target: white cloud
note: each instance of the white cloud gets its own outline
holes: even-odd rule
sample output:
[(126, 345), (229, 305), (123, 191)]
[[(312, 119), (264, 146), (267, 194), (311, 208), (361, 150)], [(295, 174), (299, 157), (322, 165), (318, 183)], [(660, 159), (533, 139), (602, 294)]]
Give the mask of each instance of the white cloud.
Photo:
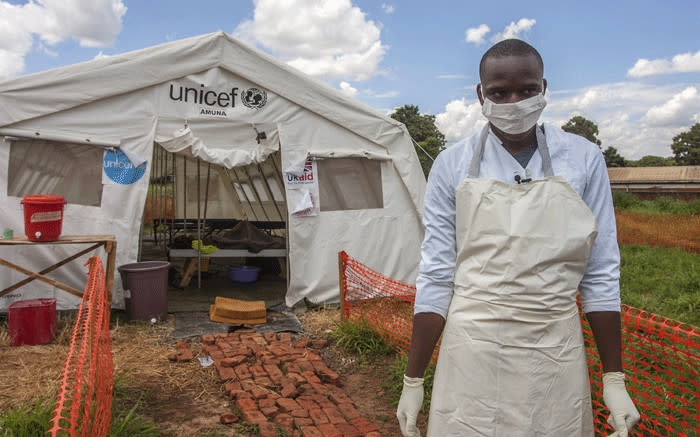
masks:
[[(613, 145), (626, 159), (638, 159), (645, 155), (672, 156), (670, 145), (674, 136), (689, 129), (693, 124), (700, 121), (700, 83), (686, 84), (655, 85), (638, 82), (617, 82), (570, 90), (548, 90), (547, 95), (548, 104), (540, 120), (560, 127), (575, 115), (581, 115), (597, 124), (603, 149)], [(464, 98), (449, 102), (442, 113), (436, 115), (436, 124), (450, 142), (466, 137), (479, 131), (485, 122), (478, 100)]]
[(490, 30), (489, 26), (485, 24), (481, 24), (480, 26), (474, 28), (470, 28), (466, 30), (465, 38), (466, 42), (474, 43), (476, 46), (483, 44), (485, 41), (484, 37)]
[(626, 73), (630, 77), (636, 78), (654, 75), (684, 72), (700, 72), (700, 51), (694, 53), (690, 53), (679, 54), (673, 57), (671, 61), (664, 59), (660, 59), (650, 60), (642, 58), (637, 60), (634, 66)]
[(351, 4), (350, 0), (329, 0), (322, 2), (315, 0), (290, 0), (283, 2), (275, 0), (254, 0), (255, 8), (253, 19), (240, 23), (234, 31), (234, 36), (269, 49), (278, 57), (293, 66), (313, 76), (326, 79), (337, 78), (351, 78), (355, 80), (365, 80), (379, 73), (379, 64), (383, 58), (387, 47), (382, 44), (380, 37), (380, 26), (372, 21), (365, 19), (365, 13)]
[(394, 12), (395, 11), (395, 7), (392, 5), (385, 3), (383, 3), (382, 6), (381, 6), (385, 13), (390, 14)]
[(675, 95), (669, 100), (663, 104), (651, 107), (647, 112), (643, 120), (650, 125), (654, 126), (675, 125), (680, 125), (688, 123), (693, 117), (694, 113), (697, 116), (700, 112), (700, 95), (695, 87), (687, 87), (681, 92)]
[(110, 57), (111, 55), (104, 54), (102, 51), (98, 51), (100, 52), (92, 59), (101, 59)]
[(522, 18), (516, 22), (512, 22), (507, 26), (505, 27), (504, 31), (493, 36), (491, 39), (493, 43), (496, 43), (503, 40), (513, 38), (517, 38), (522, 39), (522, 34), (526, 33), (533, 27), (536, 22), (535, 19)]
[(576, 90), (560, 90), (547, 93), (548, 105), (543, 114), (542, 120), (561, 126), (574, 115), (581, 115), (597, 124), (603, 148), (610, 146), (616, 147), (626, 159), (638, 159), (646, 155), (668, 156), (672, 154), (670, 147), (673, 136), (690, 128), (696, 118), (700, 119), (700, 83), (692, 85), (673, 84), (667, 85), (655, 85), (636, 82), (620, 82), (600, 85)]
[(357, 94), (358, 90), (356, 88), (352, 87), (350, 83), (343, 81), (339, 84), (340, 89), (344, 92), (353, 97)]
[(45, 47), (54, 45), (68, 39), (75, 39), (81, 46), (88, 47), (107, 46), (113, 42), (121, 30), (123, 17), (127, 9), (122, 0), (38, 0), (19, 5), (15, 5), (0, 0), (0, 78), (8, 78), (22, 73), (25, 67), (24, 58), (34, 43), (34, 36), (38, 35), (40, 42), (37, 48), (51, 57), (57, 54)]
[(436, 125), (440, 131), (444, 134), (448, 142), (452, 142), (461, 139), (479, 131), (486, 122), (481, 112), (481, 106), (478, 100), (463, 99), (450, 101), (445, 107), (445, 111), (436, 115), (435, 120)]

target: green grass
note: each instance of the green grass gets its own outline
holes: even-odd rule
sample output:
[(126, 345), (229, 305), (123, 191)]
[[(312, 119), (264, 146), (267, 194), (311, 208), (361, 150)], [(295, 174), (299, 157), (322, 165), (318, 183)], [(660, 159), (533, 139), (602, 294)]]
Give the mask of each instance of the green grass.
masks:
[[(161, 437), (165, 435), (156, 424), (137, 414), (145, 392), (141, 391), (138, 397), (133, 397), (134, 393), (122, 379), (122, 373), (115, 380), (113, 394), (111, 428), (108, 437)], [(44, 437), (49, 429), (55, 406), (55, 401), (38, 400), (33, 407), (21, 406), (12, 407), (4, 411), (0, 411), (0, 437)]]
[(5, 411), (0, 413), (0, 436), (5, 437), (43, 437), (49, 429), (49, 422), (53, 416), (54, 404), (48, 401), (39, 399), (32, 407), (23, 406), (13, 407)]
[(332, 332), (331, 336), (339, 346), (341, 346), (345, 351), (359, 355), (361, 359), (374, 358), (386, 355), (394, 350), (386, 340), (377, 333), (363, 320), (359, 321), (347, 321), (337, 325), (337, 329)]
[(700, 255), (689, 253), (678, 249), (654, 247), (642, 245), (622, 245), (620, 249), (621, 255), (621, 277), (620, 282), (622, 303), (669, 318), (700, 327)]
[(662, 197), (651, 200), (642, 200), (630, 193), (619, 191), (613, 191), (613, 198), (614, 208), (636, 212), (670, 214), (700, 214), (700, 199), (687, 202), (667, 197)]

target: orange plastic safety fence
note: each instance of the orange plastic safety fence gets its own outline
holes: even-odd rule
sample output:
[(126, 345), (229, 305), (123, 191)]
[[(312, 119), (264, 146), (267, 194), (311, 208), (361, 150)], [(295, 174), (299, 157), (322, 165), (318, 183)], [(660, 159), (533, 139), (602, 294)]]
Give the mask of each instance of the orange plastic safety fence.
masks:
[[(628, 387), (642, 416), (641, 420), (629, 435), (633, 436), (681, 436), (700, 435), (700, 421), (698, 413), (698, 390), (700, 362), (700, 329), (624, 305), (621, 312), (622, 326), (623, 356)], [(400, 352), (405, 353), (409, 350), (411, 335), (415, 286), (388, 278), (341, 252), (342, 309), (345, 320), (366, 323)], [(588, 355), (595, 424), (598, 435), (608, 435), (614, 431), (606, 423), (607, 411), (602, 402), (601, 367), (589, 324), (582, 317), (582, 327)], [(439, 346), (433, 358), (437, 356)]]
[(653, 246), (673, 247), (685, 250), (692, 253), (700, 253), (700, 214), (688, 215), (662, 214), (654, 214), (634, 212), (622, 210), (615, 211), (617, 225), (618, 243), (623, 244), (646, 244)]
[(110, 428), (113, 380), (113, 365), (109, 332), (110, 304), (105, 285), (104, 269), (101, 260), (97, 257), (91, 257), (85, 265), (89, 265), (88, 279), (73, 331), (70, 345), (63, 372), (62, 382), (49, 432), (51, 436), (86, 436), (99, 437), (106, 436)]

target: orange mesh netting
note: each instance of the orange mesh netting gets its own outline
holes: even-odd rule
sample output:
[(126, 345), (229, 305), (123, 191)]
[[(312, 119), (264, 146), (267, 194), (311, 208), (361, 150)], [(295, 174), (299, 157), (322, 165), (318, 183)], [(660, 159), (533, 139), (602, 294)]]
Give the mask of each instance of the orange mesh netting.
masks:
[(615, 211), (619, 244), (646, 244), (653, 246), (676, 247), (692, 253), (700, 253), (700, 214), (691, 215), (659, 214), (641, 213), (622, 210)]
[[(698, 411), (698, 390), (700, 358), (700, 329), (623, 305), (621, 314), (623, 351), (628, 388), (643, 418), (629, 435), (633, 436), (681, 436), (700, 435)], [(341, 252), (340, 259), (341, 302), (344, 320), (365, 323), (395, 347), (399, 352), (406, 353), (410, 347), (415, 287), (386, 277)], [(614, 431), (606, 422), (608, 412), (602, 402), (601, 367), (590, 327), (582, 317), (582, 325), (588, 356), (596, 430), (599, 435), (608, 435)]]
[(88, 436), (97, 437), (106, 436), (110, 429), (113, 380), (113, 369), (109, 330), (110, 304), (105, 285), (104, 269), (101, 260), (97, 257), (91, 257), (85, 265), (89, 265), (88, 279), (73, 331), (69, 350), (64, 367), (62, 382), (49, 432), (51, 436)]

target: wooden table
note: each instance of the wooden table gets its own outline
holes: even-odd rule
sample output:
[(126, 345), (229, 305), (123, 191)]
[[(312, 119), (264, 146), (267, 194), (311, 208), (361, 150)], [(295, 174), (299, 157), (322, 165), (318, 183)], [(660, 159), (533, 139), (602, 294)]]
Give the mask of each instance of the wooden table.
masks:
[(0, 291), (1, 297), (36, 279), (47, 283), (67, 292), (79, 297), (83, 297), (83, 291), (77, 290), (44, 275), (102, 246), (107, 254), (107, 260), (105, 276), (106, 288), (110, 303), (111, 299), (115, 267), (117, 241), (114, 235), (65, 235), (54, 241), (39, 242), (28, 240), (26, 236), (18, 236), (10, 240), (0, 239), (0, 246), (24, 246), (49, 245), (92, 244), (91, 246), (48, 267), (38, 273), (22, 267), (4, 259), (0, 258), (0, 264), (25, 274), (29, 277), (5, 289)]
[(283, 271), (286, 279), (286, 260), (287, 254), (286, 249), (264, 249), (256, 253), (243, 249), (219, 249), (212, 253), (204, 254), (192, 249), (170, 249), (168, 253), (168, 258), (187, 258), (184, 268), (182, 278), (180, 283), (180, 287), (187, 287), (194, 273), (199, 267), (198, 258), (232, 258), (255, 257), (268, 257), (277, 258), (280, 262), (282, 273)]

